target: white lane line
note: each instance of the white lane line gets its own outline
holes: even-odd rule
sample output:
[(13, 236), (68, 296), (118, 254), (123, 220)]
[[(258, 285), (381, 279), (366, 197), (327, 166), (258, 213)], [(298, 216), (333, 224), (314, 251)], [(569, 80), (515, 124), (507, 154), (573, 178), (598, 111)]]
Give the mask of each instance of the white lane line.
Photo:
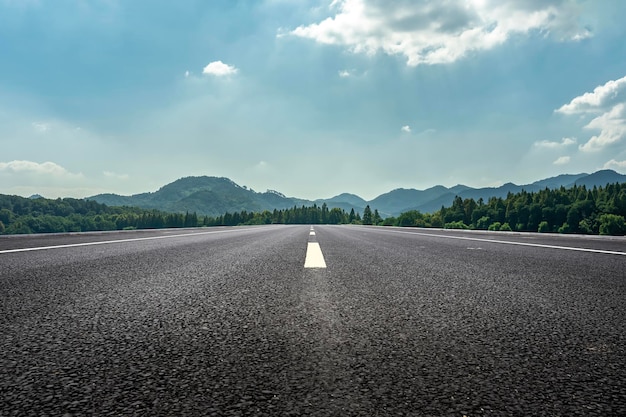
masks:
[(512, 245), (535, 247), (544, 248), (564, 250), (577, 251), (582, 252), (597, 253), (626, 256), (626, 252), (614, 251), (595, 249), (572, 247), (553, 245), (539, 244), (535, 243), (519, 242), (499, 240), (489, 239), (484, 239), (468, 237), (455, 236), (416, 232), (409, 232), (394, 230), (388, 230), (389, 232), (415, 235), (448, 239), (464, 240), (473, 241)]
[(319, 244), (318, 242), (308, 242), (307, 251), (305, 261), (304, 268), (326, 268), (326, 264)]
[(147, 237), (140, 238), (124, 239), (90, 242), (71, 244), (49, 246), (4, 250), (0, 250), (0, 254), (16, 253), (23, 252), (37, 251), (53, 249), (70, 248), (88, 246), (122, 243), (142, 241), (183, 237), (204, 235), (245, 231), (251, 229), (242, 229), (238, 230), (227, 230), (192, 233), (171, 235)]
[(313, 231), (311, 231), (310, 234), (310, 236), (315, 236), (315, 232)]

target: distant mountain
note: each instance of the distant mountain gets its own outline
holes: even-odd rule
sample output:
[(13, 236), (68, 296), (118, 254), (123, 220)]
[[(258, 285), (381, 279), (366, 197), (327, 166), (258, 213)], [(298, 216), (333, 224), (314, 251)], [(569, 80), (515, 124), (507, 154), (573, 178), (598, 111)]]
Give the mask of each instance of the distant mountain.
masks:
[(534, 182), (532, 185), (536, 186), (540, 189), (546, 189), (544, 188), (555, 189), (559, 188), (562, 186), (567, 188), (572, 186), (576, 181), (589, 175), (590, 174), (584, 173), (572, 175), (568, 174), (561, 175)]
[[(359, 213), (363, 213), (364, 208), (367, 206), (368, 202), (359, 196), (353, 194), (347, 193), (343, 193), (334, 197), (326, 199), (318, 199), (313, 202), (319, 206), (326, 204), (330, 209), (335, 208), (339, 208), (349, 213), (352, 210)], [(390, 216), (388, 213), (380, 213), (383, 217)]]
[(612, 170), (601, 170), (589, 175), (584, 176), (577, 179), (570, 186), (574, 184), (581, 186), (583, 185), (588, 188), (592, 188), (594, 186), (603, 186), (610, 183), (621, 183), (626, 182), (626, 176), (618, 173)]
[(344, 193), (328, 199), (320, 199), (316, 200), (316, 204), (321, 204), (325, 202), (326, 204), (339, 203), (344, 203), (356, 207), (364, 208), (367, 204), (367, 201), (360, 197), (354, 194)]
[(228, 212), (273, 210), (286, 208), (302, 204), (309, 204), (310, 201), (287, 197), (275, 191), (268, 191), (264, 193), (258, 193), (238, 185), (227, 178), (202, 176), (182, 178), (164, 186), (154, 193), (146, 193), (129, 196), (121, 196), (114, 194), (102, 194), (87, 198), (107, 205), (122, 206), (135, 206), (148, 209), (157, 209), (172, 212), (195, 212), (201, 215), (217, 216)]
[(434, 212), (444, 206), (449, 207), (456, 196), (477, 200), (481, 198), (485, 201), (492, 197), (505, 198), (508, 193), (517, 193), (521, 191), (536, 192), (546, 188), (554, 189), (562, 186), (568, 188), (574, 185), (584, 185), (588, 188), (595, 186), (604, 186), (609, 183), (626, 183), (626, 176), (611, 170), (603, 170), (590, 174), (563, 175), (537, 181), (531, 184), (519, 185), (508, 183), (499, 187), (473, 188), (461, 184), (450, 188), (439, 185), (424, 190), (408, 189), (397, 189), (381, 195), (368, 202), (355, 194), (344, 193), (328, 199), (320, 199), (313, 201), (285, 196), (279, 192), (270, 190), (260, 193), (238, 185), (227, 178), (202, 176), (182, 178), (164, 186), (155, 192), (124, 196), (113, 194), (102, 194), (87, 198), (110, 206), (135, 206), (148, 209), (155, 209), (172, 212), (195, 212), (200, 215), (218, 216), (228, 212), (273, 210), (313, 204), (320, 206), (325, 203), (331, 208), (337, 207), (347, 211), (353, 209), (360, 214), (368, 204), (372, 210), (377, 209), (383, 217), (394, 216), (409, 210), (418, 210), (422, 212)]
[(456, 196), (477, 200), (481, 198), (485, 201), (492, 197), (506, 198), (508, 193), (518, 193), (524, 190), (530, 192), (536, 192), (546, 188), (553, 189), (562, 187), (569, 188), (575, 185), (584, 185), (588, 188), (595, 186), (604, 186), (610, 183), (621, 183), (626, 182), (626, 176), (611, 170), (603, 170), (592, 174), (562, 175), (537, 181), (531, 184), (523, 185), (518, 185), (511, 183), (507, 183), (499, 187), (474, 188), (458, 185), (449, 189), (441, 186), (434, 187), (425, 191), (400, 189), (384, 194), (369, 202), (371, 207), (375, 207), (382, 211), (386, 211), (396, 215), (409, 210), (418, 210), (422, 212), (432, 212), (439, 210), (442, 206), (449, 207)]
[(426, 202), (434, 200), (449, 192), (446, 187), (439, 185), (426, 190), (406, 189), (400, 188), (381, 195), (377, 197), (369, 202), (371, 208), (375, 208), (381, 211), (397, 215), (415, 205), (420, 205)]

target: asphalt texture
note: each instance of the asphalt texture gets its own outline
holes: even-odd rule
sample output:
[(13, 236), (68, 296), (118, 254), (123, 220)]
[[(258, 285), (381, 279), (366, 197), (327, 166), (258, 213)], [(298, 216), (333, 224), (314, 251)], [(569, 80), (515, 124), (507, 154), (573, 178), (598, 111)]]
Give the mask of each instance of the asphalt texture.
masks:
[[(208, 416), (626, 416), (626, 239), (344, 226), (315, 226), (316, 236), (309, 235), (310, 226), (268, 226), (0, 238), (0, 416), (165, 415)], [(304, 269), (308, 241), (318, 241), (328, 268)], [(18, 252), (9, 250), (88, 243), (100, 244)], [(607, 252), (576, 251), (565, 248), (589, 248)]]

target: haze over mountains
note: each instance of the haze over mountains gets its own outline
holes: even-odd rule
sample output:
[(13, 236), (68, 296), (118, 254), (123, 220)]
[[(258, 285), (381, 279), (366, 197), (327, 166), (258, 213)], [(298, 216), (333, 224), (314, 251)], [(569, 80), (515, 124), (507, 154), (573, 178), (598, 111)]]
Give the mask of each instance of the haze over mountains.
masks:
[(531, 184), (519, 185), (508, 183), (498, 187), (476, 188), (460, 185), (449, 188), (439, 185), (424, 190), (408, 189), (396, 189), (368, 201), (354, 194), (344, 193), (328, 199), (319, 199), (314, 201), (285, 196), (277, 191), (258, 192), (239, 185), (227, 178), (202, 176), (182, 178), (164, 186), (157, 191), (127, 196), (112, 194), (101, 194), (87, 198), (111, 206), (130, 206), (174, 212), (195, 212), (200, 215), (218, 216), (228, 212), (252, 211), (259, 212), (265, 210), (282, 209), (298, 206), (326, 203), (330, 208), (337, 207), (348, 211), (352, 209), (361, 213), (368, 204), (372, 210), (377, 209), (383, 217), (392, 216), (411, 210), (418, 210), (425, 213), (435, 211), (444, 206), (450, 206), (455, 197), (479, 199), (487, 200), (492, 197), (505, 197), (509, 193), (516, 193), (523, 190), (534, 192), (547, 188), (568, 188), (574, 185), (584, 185), (589, 188), (596, 186), (604, 186), (609, 183), (619, 183), (626, 182), (626, 176), (611, 170), (602, 170), (591, 174), (568, 174), (537, 181)]

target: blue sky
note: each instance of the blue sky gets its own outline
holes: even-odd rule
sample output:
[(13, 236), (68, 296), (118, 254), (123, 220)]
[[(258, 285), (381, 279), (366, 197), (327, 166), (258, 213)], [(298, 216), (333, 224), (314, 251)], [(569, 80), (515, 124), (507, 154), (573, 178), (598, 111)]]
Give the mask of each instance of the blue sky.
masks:
[(181, 177), (196, 175), (224, 176), (260, 192), (272, 188), (291, 196), (315, 199), (350, 191), (368, 199), (398, 187), (424, 189), (434, 185), (496, 186), (509, 181), (522, 184), (563, 173), (592, 172), (605, 167), (626, 173), (626, 2), (619, 0), (395, 0), (180, 0), (0, 0), (0, 194), (85, 197), (103, 192), (129, 194), (154, 190)]

